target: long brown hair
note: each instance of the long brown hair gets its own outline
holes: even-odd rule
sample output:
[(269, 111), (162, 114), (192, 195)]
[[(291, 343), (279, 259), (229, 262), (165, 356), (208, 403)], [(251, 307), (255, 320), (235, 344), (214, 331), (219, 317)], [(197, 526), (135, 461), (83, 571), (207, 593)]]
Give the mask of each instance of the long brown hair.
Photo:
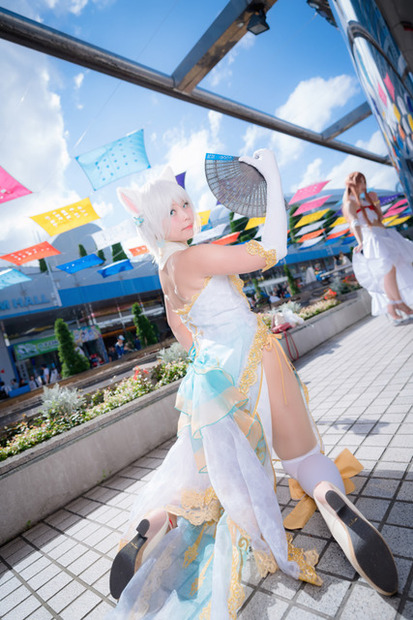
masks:
[[(350, 200), (350, 195), (353, 195), (362, 213), (367, 225), (370, 226), (373, 225), (368, 216), (366, 207), (361, 204), (360, 198), (356, 188), (359, 183), (363, 181), (366, 185), (366, 179), (364, 175), (360, 172), (356, 171), (348, 175), (345, 181), (346, 188), (344, 195), (343, 202)], [(365, 195), (367, 201), (377, 214), (380, 221), (381, 214), (374, 203), (369, 193), (366, 190)]]

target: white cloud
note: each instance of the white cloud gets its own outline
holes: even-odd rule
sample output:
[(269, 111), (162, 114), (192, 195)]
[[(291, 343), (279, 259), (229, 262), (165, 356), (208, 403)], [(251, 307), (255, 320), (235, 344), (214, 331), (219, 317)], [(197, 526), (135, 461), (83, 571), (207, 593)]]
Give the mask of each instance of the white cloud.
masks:
[(85, 75), (86, 74), (82, 72), (78, 74), (73, 78), (75, 86), (75, 87), (77, 90), (81, 87), (84, 80)]
[(99, 216), (100, 218), (104, 218), (110, 215), (114, 212), (114, 207), (112, 203), (104, 201), (105, 200), (97, 201), (95, 198), (93, 201), (93, 207), (96, 212)]
[[(300, 126), (319, 132), (328, 126), (332, 120), (334, 111), (344, 106), (357, 92), (359, 87), (355, 78), (347, 75), (341, 75), (326, 80), (320, 77), (316, 77), (300, 82), (288, 98), (286, 102), (275, 110), (275, 116)], [(268, 138), (267, 146), (275, 150), (280, 166), (296, 161), (302, 155), (306, 143), (300, 139), (276, 132), (262, 129), (255, 126), (249, 126), (244, 135), (245, 150), (249, 152), (265, 145), (261, 143)]]
[[(361, 171), (366, 177), (368, 186), (372, 188), (393, 190), (398, 182), (397, 174), (394, 168), (377, 163), (353, 155), (349, 155), (343, 158), (341, 163), (331, 168), (320, 158), (316, 159), (308, 165), (306, 170), (297, 187), (304, 187), (315, 182), (330, 179), (329, 183), (325, 188), (326, 190), (333, 189), (342, 189), (344, 186), (344, 181), (347, 175), (354, 171)], [(378, 129), (368, 141), (359, 141), (355, 145), (366, 150), (380, 154), (387, 154), (386, 148), (380, 131)]]
[(45, 240), (45, 233), (28, 217), (75, 201), (80, 197), (66, 185), (65, 172), (70, 162), (65, 136), (65, 132), (60, 97), (52, 90), (47, 59), (39, 55), (35, 56), (26, 50), (0, 41), (0, 73), (8, 86), (7, 97), (0, 98), (0, 164), (14, 177), (34, 193), (7, 203), (3, 208), (0, 232), (0, 249), (5, 252), (21, 249), (37, 242), (37, 233)]
[[(167, 149), (165, 157), (166, 163), (171, 166), (175, 174), (186, 171), (186, 188), (198, 210), (212, 207), (199, 206), (207, 204), (208, 200), (204, 195), (206, 182), (204, 170), (205, 153), (210, 152), (222, 153), (223, 145), (219, 136), (220, 125), (222, 118), (221, 114), (210, 111), (207, 116), (208, 125), (187, 135), (186, 129), (177, 127), (167, 131), (163, 136), (163, 141)], [(215, 201), (211, 198), (213, 206)]]

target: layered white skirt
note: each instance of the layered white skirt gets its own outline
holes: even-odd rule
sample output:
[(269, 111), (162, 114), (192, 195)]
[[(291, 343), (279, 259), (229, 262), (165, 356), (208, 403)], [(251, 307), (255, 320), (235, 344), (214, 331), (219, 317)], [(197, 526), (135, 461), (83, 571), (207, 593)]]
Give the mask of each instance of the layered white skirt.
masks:
[(408, 306), (413, 307), (413, 243), (405, 238), (394, 229), (384, 228), (378, 226), (368, 227), (363, 226), (362, 230), (363, 238), (363, 252), (353, 254), (353, 270), (358, 281), (363, 288), (367, 289), (372, 298), (372, 315), (376, 316), (387, 312), (388, 299), (384, 289), (384, 276), (395, 266), (398, 287), (400, 291), (401, 298)]

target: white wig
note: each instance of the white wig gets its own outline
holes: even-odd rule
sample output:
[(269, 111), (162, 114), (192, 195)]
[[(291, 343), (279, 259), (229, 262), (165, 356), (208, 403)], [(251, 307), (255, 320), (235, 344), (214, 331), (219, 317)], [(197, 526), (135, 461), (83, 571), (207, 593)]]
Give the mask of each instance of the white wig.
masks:
[(149, 182), (139, 189), (131, 188), (117, 188), (118, 197), (128, 212), (133, 215), (138, 227), (139, 233), (157, 263), (160, 261), (163, 242), (168, 233), (168, 221), (172, 203), (188, 202), (194, 212), (192, 201), (186, 191), (178, 184), (172, 170), (168, 166), (157, 180)]

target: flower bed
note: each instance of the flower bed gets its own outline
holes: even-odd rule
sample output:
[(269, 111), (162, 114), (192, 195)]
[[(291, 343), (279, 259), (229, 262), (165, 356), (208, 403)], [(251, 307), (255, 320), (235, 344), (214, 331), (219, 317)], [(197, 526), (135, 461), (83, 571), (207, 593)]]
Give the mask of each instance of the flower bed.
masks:
[(134, 376), (121, 381), (115, 388), (107, 388), (82, 397), (76, 389), (62, 388), (57, 385), (50, 389), (45, 388), (43, 399), (43, 415), (28, 422), (23, 422), (11, 429), (1, 441), (0, 448), (0, 462), (83, 423), (102, 415), (148, 393), (152, 392), (183, 377), (186, 372), (187, 360), (181, 359), (177, 361), (160, 362), (149, 371), (143, 371), (136, 366)]

